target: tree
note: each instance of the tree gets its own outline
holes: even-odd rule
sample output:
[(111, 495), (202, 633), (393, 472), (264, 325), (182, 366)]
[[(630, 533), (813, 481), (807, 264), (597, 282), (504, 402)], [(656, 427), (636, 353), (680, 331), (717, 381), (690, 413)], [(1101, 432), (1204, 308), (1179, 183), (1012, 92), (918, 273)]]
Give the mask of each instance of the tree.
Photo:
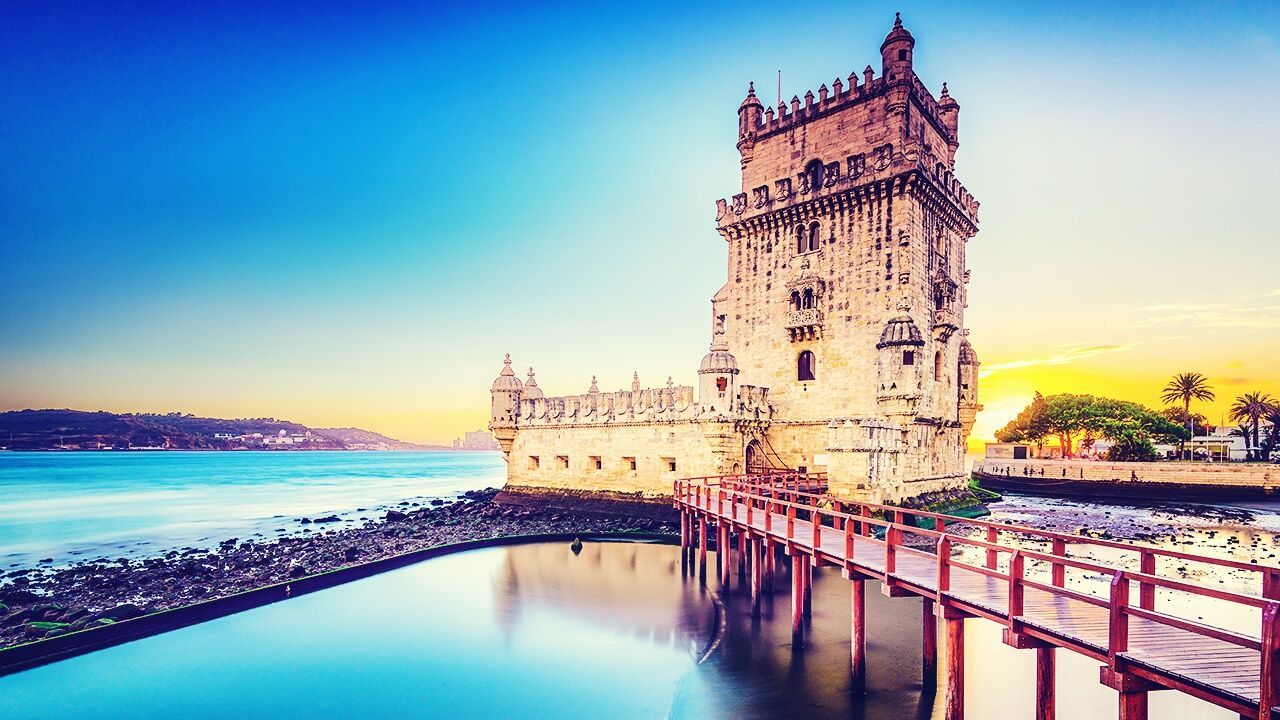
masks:
[(1261, 458), (1265, 460), (1270, 459), (1271, 455), (1280, 449), (1280, 403), (1277, 403), (1266, 417), (1269, 427), (1263, 436), (1260, 444)]
[(1045, 397), (1037, 393), (1035, 399), (1012, 421), (996, 433), (997, 440), (1004, 442), (1042, 442), (1047, 437), (1056, 437), (1065, 457), (1074, 455), (1077, 437), (1082, 447), (1091, 447), (1097, 439), (1108, 439), (1114, 445), (1107, 455), (1113, 459), (1154, 459), (1156, 454), (1153, 442), (1171, 442), (1183, 440), (1190, 436), (1189, 431), (1176, 422), (1137, 403), (1080, 394), (1062, 394)]
[(1043, 448), (1044, 443), (1048, 435), (1047, 404), (1043, 395), (1037, 391), (1031, 403), (1020, 412), (1018, 416), (995, 433), (997, 441), (1004, 443), (1027, 443), (1036, 445), (1038, 450)]
[[(1175, 375), (1165, 387), (1161, 396), (1164, 403), (1169, 405), (1181, 402), (1183, 411), (1189, 424), (1194, 422), (1189, 409), (1191, 400), (1212, 401), (1216, 397), (1203, 374), (1192, 372), (1183, 372)], [(1189, 428), (1194, 436), (1194, 425), (1190, 424)], [(1184, 455), (1180, 446), (1180, 456)]]
[(1246, 443), (1249, 447), (1247, 451), (1246, 459), (1254, 459), (1254, 455), (1261, 448), (1260, 427), (1260, 420), (1269, 415), (1276, 407), (1276, 403), (1268, 394), (1254, 391), (1247, 393), (1236, 398), (1229, 411), (1229, 416), (1232, 420), (1240, 423), (1245, 431)]
[(1183, 427), (1191, 428), (1194, 436), (1205, 436), (1213, 433), (1217, 428), (1208, 421), (1207, 417), (1201, 413), (1189, 412), (1182, 407), (1173, 406), (1161, 410), (1160, 414), (1167, 419)]

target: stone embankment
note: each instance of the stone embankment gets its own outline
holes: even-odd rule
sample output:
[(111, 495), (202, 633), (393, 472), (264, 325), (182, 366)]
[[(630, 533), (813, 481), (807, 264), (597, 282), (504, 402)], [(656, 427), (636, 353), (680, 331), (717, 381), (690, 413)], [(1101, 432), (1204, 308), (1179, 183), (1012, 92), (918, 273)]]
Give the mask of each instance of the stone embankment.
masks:
[(986, 488), (1054, 495), (1162, 499), (1209, 499), (1239, 497), (1262, 497), (1280, 494), (1280, 466), (1263, 463), (1194, 462), (1116, 462), (1069, 460), (1019, 460), (986, 458), (974, 465), (974, 477)]
[(0, 578), (0, 648), (124, 620), (345, 567), (463, 541), (545, 533), (613, 533), (629, 531), (675, 533), (674, 525), (662, 519), (608, 517), (564, 510), (504, 506), (492, 502), (497, 490), (468, 492), (457, 502), (434, 500), (430, 506), (410, 511), (390, 509), (382, 520), (362, 526), (262, 542), (227, 539), (215, 550), (189, 548), (142, 560), (122, 558), (81, 561), (66, 567), (17, 569)]

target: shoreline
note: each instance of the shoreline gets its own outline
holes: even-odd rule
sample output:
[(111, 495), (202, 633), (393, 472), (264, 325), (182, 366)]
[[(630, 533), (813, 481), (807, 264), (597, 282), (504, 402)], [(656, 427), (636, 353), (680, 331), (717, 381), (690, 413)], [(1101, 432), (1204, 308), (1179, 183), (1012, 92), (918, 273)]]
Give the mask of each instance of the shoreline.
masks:
[(629, 533), (634, 535), (673, 536), (677, 530), (670, 521), (644, 518), (605, 517), (552, 508), (508, 507), (493, 502), (497, 489), (467, 492), (454, 502), (443, 501), (413, 510), (388, 509), (383, 517), (360, 527), (337, 528), (322, 534), (289, 536), (269, 541), (226, 539), (215, 549), (188, 548), (138, 560), (97, 558), (54, 569), (30, 567), (4, 573), (0, 582), (0, 656), (9, 655), (13, 648), (90, 629), (102, 628), (264, 589), (303, 584), (332, 572), (350, 571), (465, 542), (494, 541), (521, 536), (544, 535), (596, 536)]

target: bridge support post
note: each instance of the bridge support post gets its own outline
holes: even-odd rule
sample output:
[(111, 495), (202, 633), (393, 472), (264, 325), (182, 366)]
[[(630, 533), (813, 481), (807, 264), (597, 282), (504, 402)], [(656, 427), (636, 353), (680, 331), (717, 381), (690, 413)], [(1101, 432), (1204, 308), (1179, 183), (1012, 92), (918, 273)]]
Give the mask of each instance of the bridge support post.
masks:
[(743, 531), (737, 534), (737, 569), (739, 577), (739, 581), (745, 583), (747, 575), (747, 560), (748, 550), (747, 546), (748, 540), (748, 536), (747, 532)]
[(964, 720), (964, 618), (958, 615), (946, 614), (944, 618), (946, 641), (946, 690), (944, 720)]
[(925, 598), (922, 603), (922, 687), (925, 692), (931, 692), (936, 691), (938, 667), (938, 621), (933, 600)]
[(718, 525), (717, 542), (717, 557), (720, 573), (721, 592), (726, 594), (730, 591), (731, 579), (731, 534), (727, 525), (723, 521)]
[(1123, 672), (1123, 665), (1119, 670), (1104, 666), (1100, 670), (1100, 682), (1118, 691), (1118, 720), (1148, 720), (1148, 693), (1161, 687), (1136, 676)]
[(775, 571), (776, 547), (773, 541), (766, 537), (763, 540), (763, 583), (765, 591), (772, 593), (773, 589), (773, 584)]
[(791, 599), (792, 621), (792, 633), (793, 645), (799, 645), (803, 639), (804, 572), (807, 562), (803, 555), (793, 552), (791, 556)]
[(698, 537), (699, 563), (701, 571), (705, 574), (707, 556), (708, 524), (704, 515), (700, 514), (698, 520)]
[(689, 532), (689, 515), (687, 511), (682, 509), (680, 512), (680, 545), (682, 552), (688, 548)]
[(851, 596), (851, 681), (853, 692), (857, 695), (865, 694), (866, 687), (866, 628), (865, 605), (865, 579), (856, 576), (851, 578), (852, 591)]
[(752, 618), (759, 618), (761, 613), (761, 603), (763, 576), (762, 557), (762, 540), (757, 537), (750, 538), (751, 558), (750, 566), (751, 584)]
[(1037, 647), (1036, 652), (1036, 720), (1054, 720), (1056, 713), (1056, 704), (1055, 649), (1051, 647)]

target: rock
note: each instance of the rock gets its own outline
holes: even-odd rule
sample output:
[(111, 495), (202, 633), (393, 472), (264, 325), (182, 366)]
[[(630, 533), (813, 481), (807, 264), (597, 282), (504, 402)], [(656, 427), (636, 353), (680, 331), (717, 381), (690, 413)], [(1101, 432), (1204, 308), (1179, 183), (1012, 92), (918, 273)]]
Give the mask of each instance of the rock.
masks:
[(356, 547), (347, 547), (344, 551), (344, 558), (349, 561), (353, 561), (362, 555), (363, 553), (361, 549)]
[(289, 572), (289, 577), (293, 579), (300, 578), (308, 574), (307, 568), (302, 565), (294, 565)]
[(16, 588), (5, 591), (0, 591), (0, 602), (8, 606), (28, 604), (41, 600), (41, 596), (31, 591), (24, 588)]
[(126, 603), (98, 614), (96, 618), (103, 618), (115, 621), (122, 621), (138, 617), (144, 614), (141, 608), (132, 603)]
[(441, 506), (445, 504), (444, 500), (439, 498), (435, 498), (430, 501), (430, 505), (437, 507)]
[(329, 523), (338, 522), (341, 520), (335, 515), (331, 515), (323, 517), (317, 518), (312, 521), (315, 523)]
[(385, 517), (385, 522), (402, 522), (408, 518), (408, 514), (395, 510), (389, 510)]
[(571, 545), (571, 551), (576, 555), (580, 554), (583, 548), (583, 543), (579, 538), (575, 538)]
[(311, 524), (312, 522), (311, 518), (303, 517), (299, 522), (302, 524)]

